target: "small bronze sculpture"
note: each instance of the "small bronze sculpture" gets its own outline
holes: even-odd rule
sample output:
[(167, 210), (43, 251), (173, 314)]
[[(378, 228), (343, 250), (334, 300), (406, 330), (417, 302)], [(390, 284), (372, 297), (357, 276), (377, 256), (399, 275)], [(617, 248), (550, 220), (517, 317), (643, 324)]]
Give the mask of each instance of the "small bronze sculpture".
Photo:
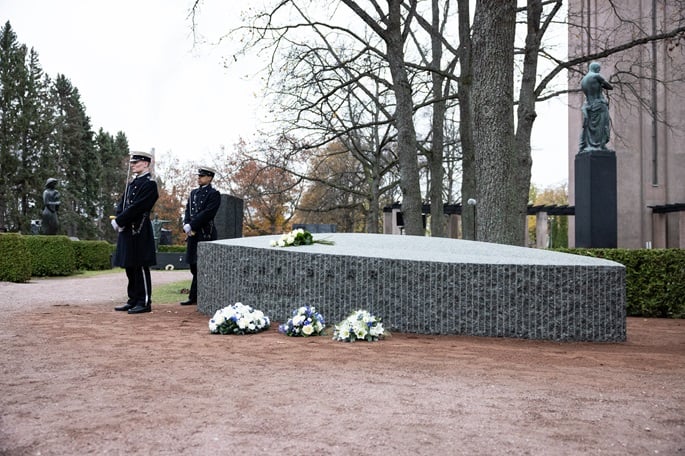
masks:
[(43, 196), (44, 208), (42, 214), (41, 233), (45, 235), (56, 235), (59, 229), (58, 212), (60, 204), (60, 193), (56, 189), (57, 183), (58, 183), (57, 179), (49, 178), (46, 182)]
[(582, 107), (583, 121), (579, 147), (579, 153), (589, 153), (597, 151), (608, 151), (606, 146), (610, 137), (610, 120), (608, 102), (603, 93), (604, 89), (609, 90), (613, 89), (612, 85), (603, 78), (600, 74), (600, 64), (596, 62), (592, 62), (589, 66), (589, 72), (581, 79), (581, 88), (586, 97), (586, 99)]
[(161, 235), (163, 224), (171, 222), (168, 220), (160, 220), (156, 213), (154, 219), (151, 221), (152, 225), (156, 251), (158, 251)]

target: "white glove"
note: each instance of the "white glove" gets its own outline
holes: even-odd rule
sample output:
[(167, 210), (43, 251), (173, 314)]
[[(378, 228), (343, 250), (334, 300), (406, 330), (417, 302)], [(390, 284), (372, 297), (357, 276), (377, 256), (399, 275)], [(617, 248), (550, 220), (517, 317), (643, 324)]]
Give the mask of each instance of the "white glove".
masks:
[(111, 224), (114, 230), (116, 231), (120, 231), (120, 228), (117, 223), (115, 219), (112, 219), (111, 222)]
[(191, 226), (188, 224), (184, 224), (183, 227), (184, 232), (187, 234), (189, 234), (191, 231)]

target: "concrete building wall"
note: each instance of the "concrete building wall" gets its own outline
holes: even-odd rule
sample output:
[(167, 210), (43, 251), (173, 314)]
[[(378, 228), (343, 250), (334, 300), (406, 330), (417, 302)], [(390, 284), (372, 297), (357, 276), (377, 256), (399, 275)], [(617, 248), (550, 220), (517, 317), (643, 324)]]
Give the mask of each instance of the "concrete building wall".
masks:
[[(685, 83), (672, 81), (681, 78), (685, 61), (685, 44), (676, 40), (644, 45), (598, 60), (602, 67), (601, 74), (615, 86), (608, 94), (612, 123), (611, 140), (607, 147), (616, 151), (617, 163), (618, 248), (640, 248), (650, 244), (654, 247), (679, 247), (684, 244), (679, 235), (684, 231), (680, 225), (682, 218), (677, 214), (654, 215), (649, 206), (681, 203), (685, 203)], [(569, 6), (569, 44), (569, 57), (592, 54), (617, 44), (644, 36), (644, 31), (651, 33), (674, 27), (685, 9), (682, 1), (629, 0), (611, 3), (620, 8), (622, 17), (633, 22), (620, 22), (611, 11), (609, 2), (598, 0), (570, 0)], [(581, 92), (569, 96), (569, 196), (571, 205), (575, 203), (575, 175), (574, 164), (582, 123), (581, 106), (584, 100)], [(586, 64), (577, 72), (570, 72), (569, 89), (579, 88), (581, 78), (587, 70)], [(569, 220), (569, 243), (573, 245), (575, 221)]]

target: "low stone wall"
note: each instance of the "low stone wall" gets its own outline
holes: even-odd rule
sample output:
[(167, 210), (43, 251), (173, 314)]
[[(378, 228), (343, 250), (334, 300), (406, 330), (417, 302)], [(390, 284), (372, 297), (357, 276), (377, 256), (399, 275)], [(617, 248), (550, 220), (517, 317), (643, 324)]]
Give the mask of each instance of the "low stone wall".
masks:
[(450, 334), (572, 341), (622, 341), (626, 340), (625, 267), (610, 261), (549, 251), (453, 239), (403, 236), (337, 233), (315, 236), (332, 240), (336, 244), (278, 248), (269, 246), (270, 241), (280, 236), (266, 236), (199, 243), (199, 273), (198, 310), (211, 316), (217, 309), (240, 301), (263, 311), (275, 322), (286, 322), (295, 308), (307, 304), (316, 306), (331, 326), (345, 318), (351, 311), (363, 308), (382, 318), (389, 331), (426, 334)]

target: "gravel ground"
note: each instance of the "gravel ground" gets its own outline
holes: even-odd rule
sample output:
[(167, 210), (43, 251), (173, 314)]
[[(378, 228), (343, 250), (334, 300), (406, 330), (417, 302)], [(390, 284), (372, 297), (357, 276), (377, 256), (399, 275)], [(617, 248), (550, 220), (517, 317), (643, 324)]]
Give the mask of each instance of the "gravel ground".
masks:
[[(122, 271), (98, 276), (34, 280), (27, 284), (0, 283), (0, 342), (2, 346), (0, 381), (0, 455), (131, 454), (258, 454), (387, 455), (498, 454), (610, 455), (685, 454), (685, 323), (681, 320), (628, 318), (628, 342), (617, 344), (572, 343), (467, 337), (394, 334), (378, 343), (339, 343), (329, 337), (291, 338), (278, 334), (276, 321), (267, 332), (248, 336), (209, 335), (206, 317), (187, 305), (153, 304), (153, 313), (132, 316), (112, 309), (125, 299), (125, 277)], [(190, 279), (189, 271), (153, 271), (153, 285)]]

